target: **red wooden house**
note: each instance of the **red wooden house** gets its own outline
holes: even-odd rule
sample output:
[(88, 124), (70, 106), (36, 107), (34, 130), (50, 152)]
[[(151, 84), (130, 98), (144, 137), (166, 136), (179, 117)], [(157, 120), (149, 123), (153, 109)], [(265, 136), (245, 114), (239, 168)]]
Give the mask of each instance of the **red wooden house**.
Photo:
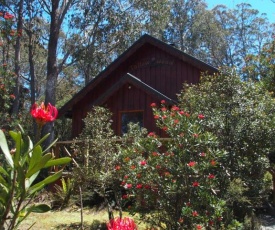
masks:
[(138, 122), (149, 131), (154, 131), (159, 134), (160, 131), (156, 129), (150, 104), (153, 102), (158, 102), (164, 100), (171, 104), (175, 104), (177, 100), (177, 94), (181, 91), (184, 83), (198, 83), (202, 72), (207, 72), (211, 74), (219, 70), (179, 50), (174, 47), (148, 35), (144, 35), (120, 56), (78, 93), (59, 110), (59, 117), (64, 116), (72, 118), (72, 137), (76, 137), (81, 131), (83, 127), (83, 119), (93, 106), (103, 106), (108, 108), (113, 114), (113, 128), (118, 136), (127, 130), (124, 129), (129, 121)]

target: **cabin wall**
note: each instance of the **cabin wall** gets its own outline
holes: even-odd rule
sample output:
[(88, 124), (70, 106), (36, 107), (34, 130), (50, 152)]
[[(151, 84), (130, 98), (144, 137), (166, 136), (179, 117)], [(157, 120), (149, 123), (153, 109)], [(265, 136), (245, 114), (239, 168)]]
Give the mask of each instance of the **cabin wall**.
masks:
[[(183, 83), (198, 83), (200, 78), (201, 70), (163, 51), (152, 45), (147, 44), (141, 47), (134, 55), (129, 57), (114, 70), (113, 70), (98, 82), (94, 81), (95, 86), (73, 109), (73, 125), (72, 136), (75, 137), (80, 133), (83, 127), (83, 119), (99, 97), (107, 91), (127, 73), (131, 74), (138, 78), (142, 81), (173, 100), (177, 100), (176, 94), (180, 93), (183, 87)], [(154, 97), (147, 94), (142, 90), (129, 85), (124, 85), (101, 106), (107, 106), (113, 114), (113, 127), (117, 135), (119, 132), (118, 123), (120, 111), (144, 110), (144, 126), (150, 131), (155, 131), (160, 132), (156, 128), (154, 124), (152, 112), (150, 105), (153, 102), (158, 102)]]

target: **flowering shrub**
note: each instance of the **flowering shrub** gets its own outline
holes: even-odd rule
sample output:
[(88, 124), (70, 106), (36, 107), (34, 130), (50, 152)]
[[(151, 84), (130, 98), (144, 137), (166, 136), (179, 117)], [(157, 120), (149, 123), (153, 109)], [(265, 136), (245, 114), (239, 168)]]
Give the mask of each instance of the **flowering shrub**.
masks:
[(195, 113), (203, 113), (206, 121), (201, 123), (203, 129), (207, 130), (214, 134), (218, 137), (218, 147), (226, 151), (219, 163), (226, 171), (227, 176), (220, 182), (219, 189), (227, 202), (227, 205), (232, 207), (239, 220), (243, 219), (247, 215), (253, 212), (253, 207), (260, 205), (262, 201), (267, 199), (269, 191), (265, 190), (264, 176), (267, 170), (270, 166), (267, 157), (268, 153), (274, 149), (275, 121), (274, 119), (275, 107), (274, 99), (270, 93), (266, 91), (262, 83), (248, 81), (244, 82), (240, 78), (235, 72), (231, 70), (214, 76), (203, 76), (200, 85), (186, 86), (183, 93), (179, 96), (179, 104), (184, 108)]
[(122, 218), (118, 217), (119, 218), (111, 219), (107, 225), (108, 230), (137, 230), (137, 227), (135, 223), (131, 218), (127, 217)]
[(153, 133), (149, 133), (146, 139), (136, 135), (133, 145), (126, 148), (123, 157), (123, 169), (125, 173), (121, 184), (128, 193), (122, 197), (125, 203), (134, 198), (136, 202), (128, 209), (131, 211), (146, 211), (157, 210), (141, 217), (150, 223), (154, 226), (165, 226), (165, 229), (202, 229), (209, 228), (218, 229), (228, 224), (224, 220), (224, 216), (229, 214), (224, 200), (220, 198), (219, 189), (219, 184), (223, 179), (224, 175), (223, 170), (220, 166), (220, 162), (224, 152), (217, 149), (217, 138), (210, 133), (203, 130), (201, 125), (206, 119), (205, 115), (200, 113), (192, 114), (176, 106), (168, 107), (163, 100), (159, 109), (155, 103), (151, 104), (158, 127), (166, 131), (170, 138), (168, 141), (160, 139)]

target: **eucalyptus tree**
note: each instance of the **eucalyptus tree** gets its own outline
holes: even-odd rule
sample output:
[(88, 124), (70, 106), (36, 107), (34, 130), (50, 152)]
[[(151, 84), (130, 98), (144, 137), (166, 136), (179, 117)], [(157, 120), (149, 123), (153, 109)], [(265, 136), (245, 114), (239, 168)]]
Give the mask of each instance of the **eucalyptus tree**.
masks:
[[(252, 9), (251, 5), (246, 3), (242, 3), (237, 5), (235, 9), (229, 9), (223, 5), (219, 5), (215, 7), (212, 11), (215, 17), (218, 24), (224, 33), (220, 34), (225, 42), (223, 52), (220, 52), (220, 56), (214, 62), (220, 63), (220, 65), (226, 66), (230, 66), (235, 68), (241, 73), (242, 69), (245, 65), (246, 61), (246, 56), (252, 54), (258, 54), (262, 48), (263, 45), (268, 38), (271, 34), (270, 24), (265, 14), (259, 14), (259, 10)], [(213, 50), (219, 48), (219, 46), (213, 46)]]
[(71, 26), (79, 32), (72, 37), (71, 42), (68, 46), (74, 53), (73, 57), (77, 60), (77, 66), (80, 70), (80, 74), (84, 77), (86, 84), (127, 48), (139, 37), (144, 33), (149, 33), (157, 37), (161, 36), (159, 32), (163, 30), (168, 17), (169, 7), (169, 0), (149, 1), (136, 0), (134, 1), (118, 1), (110, 0), (106, 1), (100, 0), (85, 0), (87, 1), (82, 1), (77, 4), (78, 9), (77, 13), (72, 16), (71, 21)]
[(164, 40), (173, 44), (178, 48), (188, 53), (192, 54), (197, 51), (200, 44), (199, 37), (197, 32), (193, 30), (193, 26), (200, 17), (202, 15), (204, 15), (207, 6), (204, 0), (186, 1), (188, 0), (171, 0), (171, 6), (170, 17), (165, 30), (163, 34)]

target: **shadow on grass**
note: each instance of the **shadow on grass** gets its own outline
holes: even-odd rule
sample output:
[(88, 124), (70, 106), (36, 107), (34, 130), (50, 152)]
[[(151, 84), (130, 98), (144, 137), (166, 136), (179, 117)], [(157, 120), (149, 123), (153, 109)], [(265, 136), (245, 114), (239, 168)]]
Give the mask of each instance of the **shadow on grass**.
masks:
[[(83, 226), (83, 230), (107, 230), (106, 223), (103, 223), (97, 220), (95, 220), (90, 224), (84, 223)], [(63, 224), (56, 227), (57, 230), (78, 230), (82, 229), (81, 227), (81, 223), (74, 223), (70, 224)]]

